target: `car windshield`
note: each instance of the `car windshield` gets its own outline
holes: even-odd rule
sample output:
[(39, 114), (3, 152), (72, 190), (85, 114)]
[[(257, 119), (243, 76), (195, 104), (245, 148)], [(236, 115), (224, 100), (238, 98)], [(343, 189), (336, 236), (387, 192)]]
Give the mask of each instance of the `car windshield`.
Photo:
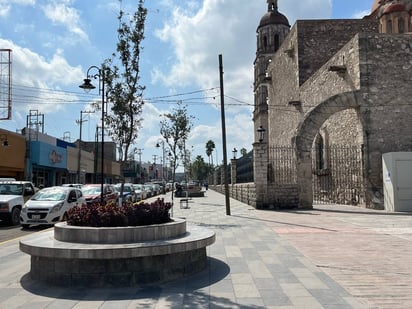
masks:
[(5, 195), (22, 195), (23, 193), (23, 185), (21, 184), (14, 184), (10, 183), (4, 184), (5, 183), (1, 184), (0, 185), (0, 194)]
[(31, 200), (44, 201), (60, 201), (64, 200), (66, 196), (66, 192), (64, 190), (57, 188), (46, 188), (37, 192), (31, 199)]
[(142, 185), (133, 185), (134, 190), (142, 190)]
[(100, 186), (83, 186), (82, 189), (83, 194), (86, 195), (90, 195), (99, 194), (101, 193), (101, 189)]

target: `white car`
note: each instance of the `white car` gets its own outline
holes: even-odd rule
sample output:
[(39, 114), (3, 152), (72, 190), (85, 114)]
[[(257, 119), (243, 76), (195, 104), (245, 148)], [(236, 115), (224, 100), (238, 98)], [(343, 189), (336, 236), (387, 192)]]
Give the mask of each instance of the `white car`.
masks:
[(59, 221), (63, 221), (67, 219), (67, 213), (69, 209), (75, 206), (79, 206), (86, 205), (86, 201), (81, 190), (76, 188), (59, 186), (46, 188), (39, 191), (26, 202), (23, 207), (20, 214), (20, 222), (22, 227), (26, 229), (30, 225), (53, 225)]
[(143, 200), (147, 198), (147, 194), (146, 189), (143, 184), (133, 184), (133, 188), (135, 191), (136, 195), (138, 199), (139, 200)]

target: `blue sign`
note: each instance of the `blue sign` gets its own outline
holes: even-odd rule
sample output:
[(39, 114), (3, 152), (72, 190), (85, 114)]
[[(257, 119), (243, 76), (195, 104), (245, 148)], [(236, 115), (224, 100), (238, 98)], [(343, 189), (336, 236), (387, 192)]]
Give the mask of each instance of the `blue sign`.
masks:
[(30, 143), (30, 149), (32, 164), (35, 164), (41, 166), (56, 168), (62, 168), (67, 169), (67, 150), (61, 147), (55, 146), (41, 142), (36, 141)]

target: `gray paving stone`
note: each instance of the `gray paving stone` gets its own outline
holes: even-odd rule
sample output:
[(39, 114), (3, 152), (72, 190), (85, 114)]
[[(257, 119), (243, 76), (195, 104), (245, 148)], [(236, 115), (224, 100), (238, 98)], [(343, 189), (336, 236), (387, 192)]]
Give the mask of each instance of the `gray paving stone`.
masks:
[[(43, 285), (33, 281), (27, 276), (30, 266), (30, 258), (18, 250), (18, 240), (0, 244), (0, 268), (4, 270), (0, 279), (0, 308), (10, 309), (19, 308), (71, 308), (75, 309), (92, 308), (162, 309), (167, 308), (209, 308), (224, 309), (228, 308), (261, 309), (280, 308), (284, 309), (301, 308), (360, 309), (367, 308), (364, 294), (354, 292), (354, 288), (368, 289), (374, 287), (383, 291), (388, 295), (394, 291), (378, 286), (382, 282), (377, 281), (358, 284), (349, 276), (336, 276), (334, 269), (320, 266), (329, 264), (331, 260), (317, 262), (311, 258), (320, 234), (316, 234), (308, 245), (304, 241), (311, 235), (303, 234), (300, 229), (298, 234), (293, 234), (292, 227), (305, 228), (312, 226), (324, 234), (331, 229), (335, 235), (340, 228), (349, 231), (355, 227), (367, 229), (369, 234), (384, 235), (393, 233), (405, 250), (410, 244), (405, 238), (405, 229), (412, 225), (412, 216), (402, 216), (402, 230), (393, 228), (400, 218), (392, 216), (376, 215), (373, 220), (360, 218), (347, 212), (317, 212), (317, 216), (296, 215), (292, 212), (275, 212), (259, 211), (237, 201), (231, 200), (232, 216), (225, 216), (225, 201), (224, 196), (209, 190), (205, 198), (193, 199), (190, 209), (182, 209), (174, 208), (174, 215), (186, 218), (188, 222), (210, 228), (216, 233), (216, 243), (207, 248), (208, 260), (208, 268), (201, 273), (172, 282), (147, 286), (118, 289), (64, 289)], [(410, 300), (395, 299), (393, 309), (409, 308), (407, 304), (412, 298), (412, 292), (405, 288), (410, 286), (408, 278), (412, 277), (406, 269), (399, 273), (395, 269), (393, 275), (405, 281), (401, 286)], [(359, 238), (356, 233), (351, 234), (345, 233), (345, 241)], [(352, 257), (348, 251), (348, 256), (341, 259), (346, 262)], [(287, 231), (279, 229), (279, 234), (275, 231), (279, 228), (289, 227)], [(329, 245), (330, 251), (339, 249)], [(331, 245), (337, 239), (330, 237)], [(370, 267), (367, 263), (362, 267)], [(356, 270), (361, 271), (361, 265)]]

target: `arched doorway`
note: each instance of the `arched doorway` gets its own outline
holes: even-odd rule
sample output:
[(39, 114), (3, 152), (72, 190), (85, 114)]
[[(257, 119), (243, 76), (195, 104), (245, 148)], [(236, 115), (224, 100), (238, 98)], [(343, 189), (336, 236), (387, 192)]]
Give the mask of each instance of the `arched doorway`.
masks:
[[(313, 208), (315, 181), (332, 179), (334, 188), (320, 185), (320, 189), (328, 193), (333, 190), (337, 197), (336, 201), (343, 200), (342, 195), (342, 188), (336, 188), (336, 174), (331, 175), (331, 167), (343, 170), (350, 164), (346, 160), (353, 160), (348, 155), (348, 148), (357, 146), (361, 148), (364, 138), (363, 121), (359, 112), (360, 106), (360, 98), (358, 92), (347, 92), (331, 97), (318, 105), (306, 113), (302, 121), (296, 130), (294, 141), (296, 152), (296, 160), (297, 180), (299, 199), (299, 207), (304, 208)], [(341, 145), (344, 152), (338, 155), (338, 160), (332, 164), (332, 159), (336, 158), (336, 153), (331, 153), (329, 142), (329, 137), (332, 143), (337, 139), (329, 136), (335, 129), (328, 130), (326, 123), (335, 121), (335, 124), (339, 122), (340, 113), (350, 110), (352, 113), (353, 127), (349, 127), (350, 123), (341, 125), (347, 130), (357, 130), (356, 134), (362, 137), (346, 145)], [(360, 165), (356, 168), (362, 171), (357, 170), (357, 181), (361, 180), (363, 184), (363, 169), (364, 169), (362, 153), (360, 153)], [(347, 181), (353, 179), (353, 175), (345, 175)], [(351, 200), (353, 197), (345, 197), (344, 200)], [(351, 190), (351, 184), (344, 184)], [(316, 199), (319, 199), (319, 192), (316, 192)], [(354, 202), (359, 202), (356, 197), (354, 197)], [(331, 198), (329, 202), (334, 202)], [(335, 150), (339, 148), (335, 146)]]

